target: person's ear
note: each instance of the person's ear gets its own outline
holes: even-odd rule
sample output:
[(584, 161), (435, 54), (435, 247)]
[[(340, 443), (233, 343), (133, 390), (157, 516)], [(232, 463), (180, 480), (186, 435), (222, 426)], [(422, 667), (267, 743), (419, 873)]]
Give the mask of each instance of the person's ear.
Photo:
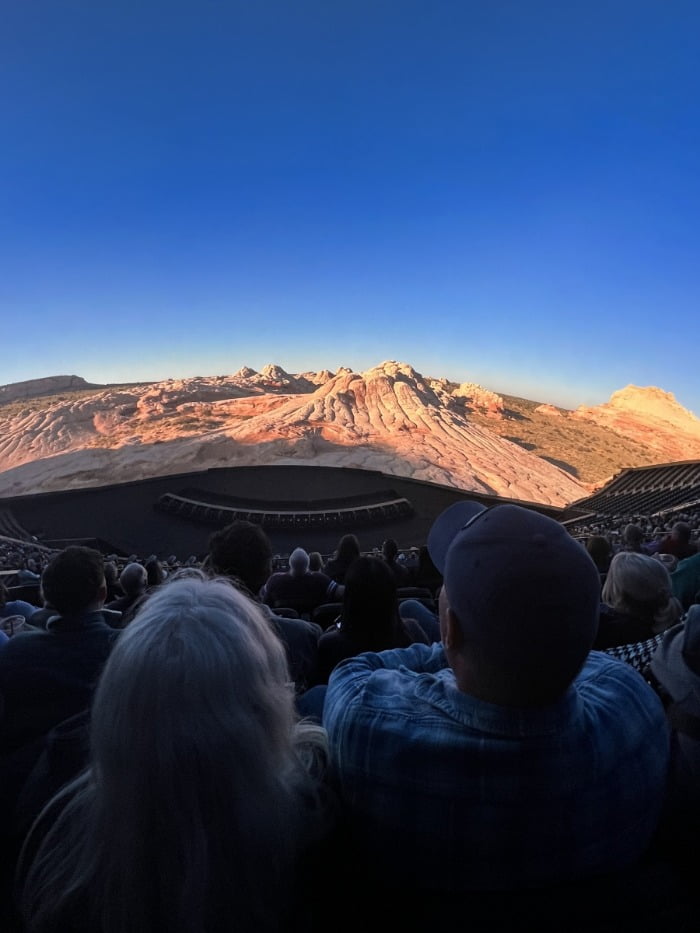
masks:
[(461, 648), (464, 640), (463, 635), (459, 621), (452, 609), (448, 606), (445, 611), (443, 616), (444, 620), (442, 635), (443, 644), (446, 650), (454, 652), (458, 652)]

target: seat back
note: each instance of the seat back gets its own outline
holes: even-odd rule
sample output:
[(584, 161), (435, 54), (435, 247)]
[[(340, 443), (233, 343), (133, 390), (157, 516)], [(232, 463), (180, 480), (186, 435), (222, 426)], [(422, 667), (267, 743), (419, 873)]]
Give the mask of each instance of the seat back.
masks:
[(314, 609), (311, 615), (311, 620), (321, 626), (324, 630), (331, 626), (342, 613), (343, 603), (341, 602), (323, 603)]

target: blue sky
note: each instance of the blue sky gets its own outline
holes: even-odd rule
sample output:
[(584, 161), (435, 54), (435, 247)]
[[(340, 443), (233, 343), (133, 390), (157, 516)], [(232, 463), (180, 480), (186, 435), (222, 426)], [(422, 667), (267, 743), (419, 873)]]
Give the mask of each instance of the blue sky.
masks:
[(568, 406), (599, 403), (627, 383), (661, 386), (700, 416), (700, 369), (695, 325), (700, 291), (700, 6), (693, 0), (412, 2), (375, 0), (138, 2), (3, 0), (0, 39), (3, 143), (0, 147), (0, 307), (5, 343), (0, 383), (71, 372), (99, 382), (220, 374), (275, 361), (291, 372), (344, 365), (360, 370), (388, 359), (405, 360), (422, 372)]

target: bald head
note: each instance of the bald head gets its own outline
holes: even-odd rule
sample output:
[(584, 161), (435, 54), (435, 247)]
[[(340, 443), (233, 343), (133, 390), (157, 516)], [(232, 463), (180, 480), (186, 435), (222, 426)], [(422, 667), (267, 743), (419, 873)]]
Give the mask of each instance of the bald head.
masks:
[(126, 565), (119, 578), (120, 584), (124, 592), (128, 596), (136, 596), (145, 592), (148, 584), (146, 568), (139, 563), (133, 562)]
[(289, 564), (292, 575), (297, 576), (302, 576), (309, 570), (309, 555), (305, 550), (299, 547), (292, 552), (289, 558)]

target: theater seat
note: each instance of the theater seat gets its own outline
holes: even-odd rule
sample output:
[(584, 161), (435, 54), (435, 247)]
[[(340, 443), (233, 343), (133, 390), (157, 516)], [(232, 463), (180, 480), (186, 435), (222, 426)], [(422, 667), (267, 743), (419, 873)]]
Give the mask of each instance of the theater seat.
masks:
[(314, 609), (311, 615), (311, 620), (321, 626), (322, 629), (326, 629), (335, 622), (337, 618), (341, 615), (343, 606), (342, 602), (335, 602), (322, 604)]

